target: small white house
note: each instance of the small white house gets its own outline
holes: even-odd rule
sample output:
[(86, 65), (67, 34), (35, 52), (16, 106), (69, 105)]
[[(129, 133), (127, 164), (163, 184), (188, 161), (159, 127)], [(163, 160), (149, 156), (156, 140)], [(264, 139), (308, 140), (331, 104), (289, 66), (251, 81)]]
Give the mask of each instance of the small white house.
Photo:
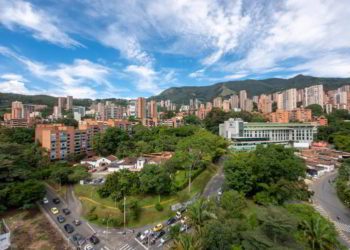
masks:
[(100, 167), (107, 166), (114, 162), (118, 160), (116, 156), (111, 155), (107, 157), (94, 157), (85, 159), (80, 162), (83, 165), (88, 165), (90, 169), (94, 169)]

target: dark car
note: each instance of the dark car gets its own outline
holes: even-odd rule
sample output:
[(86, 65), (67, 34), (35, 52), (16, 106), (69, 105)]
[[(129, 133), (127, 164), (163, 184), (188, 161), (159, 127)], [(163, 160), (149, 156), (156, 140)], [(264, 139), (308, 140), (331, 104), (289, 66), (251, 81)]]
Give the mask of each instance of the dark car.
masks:
[(65, 222), (65, 217), (61, 215), (59, 215), (57, 216), (57, 220), (60, 224), (61, 223)]
[(74, 232), (74, 227), (73, 226), (69, 224), (65, 224), (64, 227), (64, 228), (67, 233), (71, 233)]
[(64, 208), (63, 210), (62, 208), (62, 212), (66, 215), (70, 214), (71, 213), (69, 209), (68, 208)]
[(154, 237), (154, 239), (158, 239), (162, 237), (164, 234), (165, 236), (165, 232), (166, 231), (162, 230), (158, 232), (157, 232)]
[(77, 233), (73, 235), (72, 240), (79, 246), (83, 245), (85, 243), (85, 239), (81, 234)]
[(186, 207), (184, 206), (183, 206), (179, 209), (178, 210), (181, 214), (185, 212), (186, 211)]
[(73, 222), (74, 225), (77, 226), (81, 225), (81, 221), (77, 219), (76, 218)]
[(89, 239), (90, 242), (96, 245), (97, 244), (98, 244), (100, 240), (94, 235), (92, 235)]
[(59, 198), (55, 198), (52, 200), (54, 204), (59, 204), (60, 203), (60, 199)]
[(171, 217), (171, 218), (167, 220), (166, 224), (169, 225), (170, 225), (176, 222), (176, 218), (175, 217)]

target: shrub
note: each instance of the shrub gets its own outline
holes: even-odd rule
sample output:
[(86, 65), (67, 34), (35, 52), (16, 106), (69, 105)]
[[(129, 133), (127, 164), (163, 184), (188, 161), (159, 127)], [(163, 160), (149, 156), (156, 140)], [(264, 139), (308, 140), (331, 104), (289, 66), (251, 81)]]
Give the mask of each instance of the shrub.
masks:
[(155, 205), (155, 209), (160, 212), (161, 210), (162, 212), (164, 208), (163, 207), (160, 203), (156, 203)]

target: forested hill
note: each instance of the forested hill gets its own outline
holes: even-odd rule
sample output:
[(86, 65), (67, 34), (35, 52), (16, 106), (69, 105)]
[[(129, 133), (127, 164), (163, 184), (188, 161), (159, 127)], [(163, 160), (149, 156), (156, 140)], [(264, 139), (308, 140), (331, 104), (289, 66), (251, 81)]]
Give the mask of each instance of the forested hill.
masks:
[[(52, 106), (57, 105), (57, 97), (55, 97), (47, 95), (25, 95), (9, 93), (0, 93), (0, 108), (8, 108), (10, 107), (12, 102), (15, 101), (20, 101), (26, 104), (44, 104), (49, 106), (50, 107), (54, 107)], [(76, 99), (76, 97), (73, 101), (73, 104), (77, 106), (83, 106), (87, 107), (89, 106), (93, 103), (93, 99)], [(111, 101), (118, 104), (126, 106), (127, 102), (126, 100), (111, 98), (109, 99), (103, 99), (103, 101)], [(96, 102), (101, 101), (100, 99), (97, 99)]]
[(150, 97), (151, 99), (162, 100), (170, 99), (173, 102), (179, 104), (188, 104), (190, 98), (196, 97), (201, 101), (210, 101), (218, 96), (227, 97), (241, 90), (246, 90), (250, 97), (264, 93), (270, 93), (296, 87), (298, 89), (317, 84), (323, 84), (326, 90), (331, 90), (350, 83), (350, 78), (323, 78), (299, 75), (289, 79), (274, 78), (258, 80), (252, 80), (252, 79), (237, 81), (232, 81), (217, 83), (213, 85), (205, 86), (199, 86), (173, 87), (164, 91), (157, 96)]

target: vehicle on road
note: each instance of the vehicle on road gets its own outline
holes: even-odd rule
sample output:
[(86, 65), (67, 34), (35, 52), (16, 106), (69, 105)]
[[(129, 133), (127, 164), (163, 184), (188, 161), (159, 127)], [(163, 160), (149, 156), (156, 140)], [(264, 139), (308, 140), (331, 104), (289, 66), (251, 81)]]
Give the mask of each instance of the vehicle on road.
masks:
[(166, 225), (170, 225), (176, 222), (177, 219), (174, 217), (172, 217), (168, 219), (166, 223)]
[(48, 198), (46, 197), (44, 197), (42, 201), (44, 205), (45, 204), (48, 204), (49, 202)]
[(154, 232), (157, 232), (163, 229), (163, 225), (160, 223), (161, 224), (157, 224), (153, 229)]
[(89, 240), (90, 242), (96, 245), (97, 244), (100, 242), (99, 238), (97, 236), (93, 235), (89, 238)]
[(180, 223), (181, 221), (181, 224), (185, 224), (188, 220), (188, 218), (189, 217), (185, 216), (181, 219)]
[(81, 221), (77, 219), (76, 218), (73, 222), (74, 225), (77, 226), (81, 225)]
[(161, 230), (155, 234), (154, 239), (158, 239), (162, 237), (164, 234), (165, 236), (165, 231), (163, 230)]
[(74, 227), (73, 226), (69, 224), (65, 224), (64, 227), (64, 228), (67, 233), (71, 233), (74, 232)]
[(189, 225), (185, 224), (180, 227), (180, 232), (183, 232), (189, 229), (191, 227)]
[(71, 213), (69, 209), (68, 208), (64, 208), (63, 210), (62, 208), (62, 212), (66, 215), (70, 214)]
[(60, 203), (60, 199), (59, 198), (55, 198), (52, 200), (54, 204), (59, 204)]
[(77, 233), (72, 236), (72, 240), (79, 246), (83, 245), (85, 243), (85, 239), (81, 234)]
[(176, 214), (176, 219), (179, 219), (177, 220), (181, 219), (182, 215), (180, 211), (177, 211)]
[(65, 222), (65, 217), (63, 215), (59, 215), (57, 216), (57, 220), (60, 224), (61, 223)]
[(222, 189), (220, 187), (217, 193), (220, 197), (222, 194)]
[(53, 214), (58, 214), (59, 212), (58, 208), (54, 207), (53, 208), (52, 206), (51, 211)]
[(91, 244), (87, 244), (82, 248), (85, 250), (94, 250), (95, 249)]
[(141, 234), (140, 239), (142, 241), (150, 234), (150, 230), (147, 230), (142, 233), (144, 234)]

